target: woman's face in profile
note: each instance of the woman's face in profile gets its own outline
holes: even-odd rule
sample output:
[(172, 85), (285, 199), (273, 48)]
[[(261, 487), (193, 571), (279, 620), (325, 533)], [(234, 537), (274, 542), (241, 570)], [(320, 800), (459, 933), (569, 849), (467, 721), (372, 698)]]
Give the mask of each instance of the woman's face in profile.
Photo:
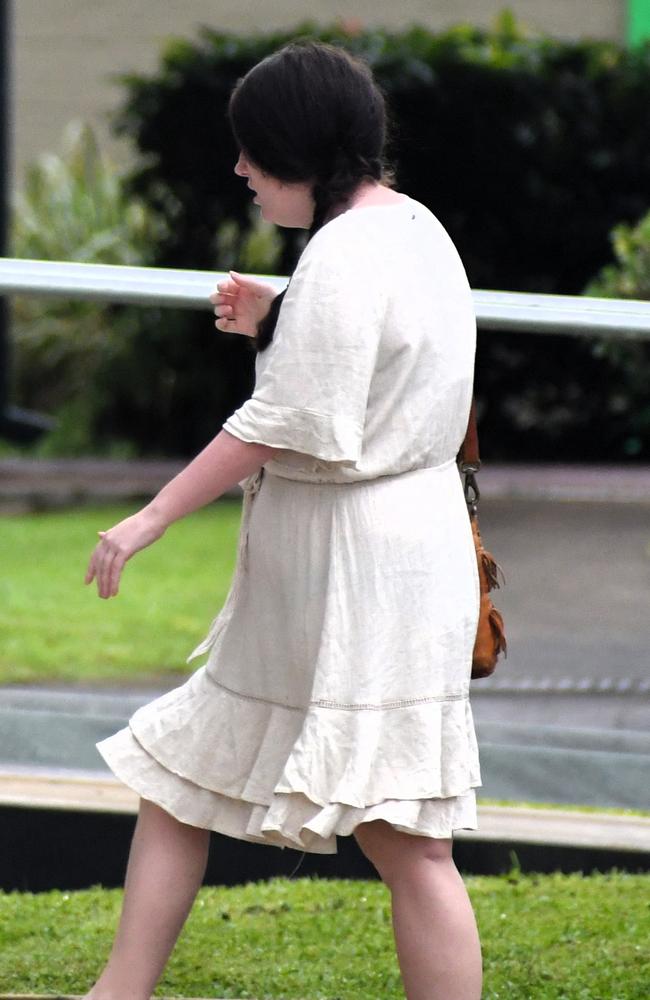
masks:
[(258, 205), (264, 219), (277, 225), (289, 228), (310, 228), (313, 219), (314, 205), (311, 185), (305, 182), (287, 182), (281, 181), (264, 172), (249, 160), (241, 151), (233, 171), (239, 176), (248, 180), (248, 186), (254, 194), (253, 203)]

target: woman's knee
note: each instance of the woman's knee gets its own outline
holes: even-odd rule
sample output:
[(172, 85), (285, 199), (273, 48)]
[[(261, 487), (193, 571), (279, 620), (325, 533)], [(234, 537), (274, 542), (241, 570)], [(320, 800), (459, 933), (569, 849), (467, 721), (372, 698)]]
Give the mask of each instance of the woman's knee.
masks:
[(143, 827), (161, 837), (166, 835), (179, 836), (200, 840), (209, 839), (209, 831), (183, 822), (175, 817), (165, 809), (149, 799), (141, 798), (139, 807), (138, 826)]
[(425, 837), (400, 831), (383, 821), (374, 821), (370, 823), (361, 824), (355, 831), (355, 837), (363, 853), (373, 865), (386, 885), (392, 887), (397, 880), (407, 879), (412, 876), (418, 877), (424, 865), (431, 863), (452, 863), (452, 839), (441, 839)]

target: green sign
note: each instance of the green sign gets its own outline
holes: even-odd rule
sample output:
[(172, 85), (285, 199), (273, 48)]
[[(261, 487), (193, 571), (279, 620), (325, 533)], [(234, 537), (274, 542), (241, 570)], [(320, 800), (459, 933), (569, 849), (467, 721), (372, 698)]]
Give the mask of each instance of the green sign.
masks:
[(627, 41), (629, 45), (634, 46), (650, 39), (650, 0), (628, 0), (627, 27)]

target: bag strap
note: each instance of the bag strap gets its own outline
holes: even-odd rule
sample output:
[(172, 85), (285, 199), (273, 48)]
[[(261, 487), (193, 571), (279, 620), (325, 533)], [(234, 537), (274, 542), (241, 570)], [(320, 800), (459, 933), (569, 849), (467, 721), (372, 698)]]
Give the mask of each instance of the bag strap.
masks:
[(477, 472), (480, 468), (480, 464), (478, 433), (476, 415), (476, 403), (473, 397), (471, 405), (466, 433), (458, 454), (458, 459), (461, 466), (461, 471), (465, 471), (464, 466), (472, 466), (471, 471)]
[(475, 475), (479, 470), (481, 465), (479, 453), (479, 448), (475, 398), (473, 398), (471, 405), (466, 433), (460, 448), (457, 459), (461, 473), (464, 478), (464, 492), (470, 515), (476, 516), (480, 494), (476, 480)]

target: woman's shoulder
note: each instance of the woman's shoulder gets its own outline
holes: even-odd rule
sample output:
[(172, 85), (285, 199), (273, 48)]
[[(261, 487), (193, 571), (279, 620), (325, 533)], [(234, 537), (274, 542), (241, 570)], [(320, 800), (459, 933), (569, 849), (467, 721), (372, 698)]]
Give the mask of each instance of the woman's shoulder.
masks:
[(395, 235), (404, 224), (409, 215), (412, 205), (418, 205), (405, 195), (402, 200), (385, 205), (372, 205), (351, 208), (328, 222), (311, 238), (304, 252), (304, 256), (330, 262), (342, 268), (368, 259), (376, 262), (384, 256), (386, 250), (395, 239)]
[(393, 277), (406, 271), (418, 271), (435, 266), (439, 272), (458, 267), (458, 254), (446, 230), (429, 208), (405, 195), (401, 200), (389, 204), (354, 207), (334, 218), (315, 233), (306, 246), (294, 274), (294, 285), (328, 282), (345, 283), (346, 277), (353, 277), (373, 295), (377, 288), (390, 283)]
[(346, 219), (346, 213), (330, 221), (311, 237), (301, 255), (295, 274), (313, 274), (316, 269), (323, 275), (338, 275), (346, 272), (362, 270), (377, 266), (381, 256), (381, 245), (377, 247), (377, 236), (373, 239), (366, 226), (358, 224), (358, 221)]
[(373, 247), (382, 248), (403, 237), (412, 238), (415, 230), (418, 236), (428, 234), (432, 236), (446, 234), (444, 227), (438, 218), (428, 207), (407, 195), (402, 195), (399, 199), (385, 204), (365, 205), (349, 209), (333, 219), (320, 229), (309, 242), (308, 247), (315, 253), (336, 253), (345, 248), (355, 249)]

